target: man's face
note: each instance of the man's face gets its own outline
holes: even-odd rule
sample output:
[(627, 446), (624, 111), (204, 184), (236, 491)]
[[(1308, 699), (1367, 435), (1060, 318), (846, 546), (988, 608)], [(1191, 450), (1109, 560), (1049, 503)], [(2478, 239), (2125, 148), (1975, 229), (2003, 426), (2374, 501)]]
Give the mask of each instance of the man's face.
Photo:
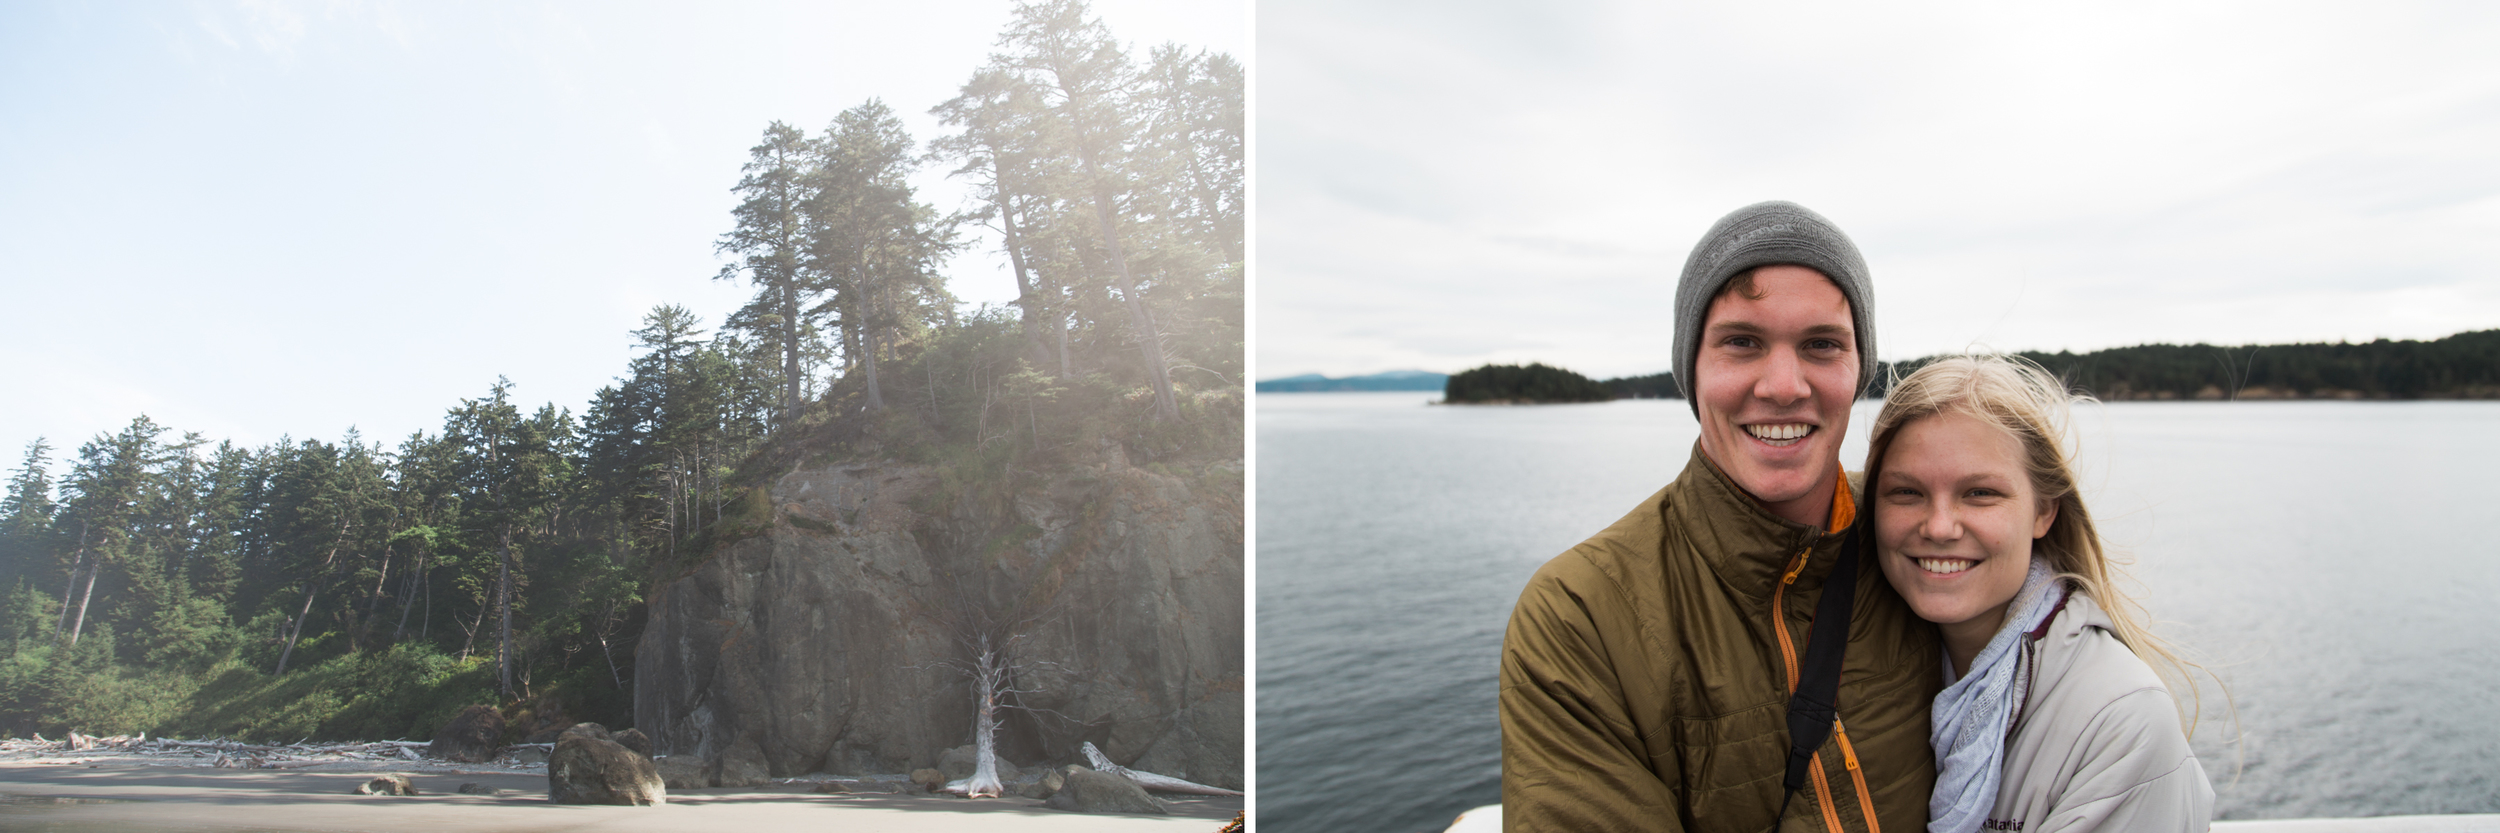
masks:
[(1811, 526), (1824, 524), (1839, 471), (1837, 453), (1846, 429), (1860, 365), (1850, 308), (1840, 290), (1819, 272), (1801, 266), (1779, 265), (1755, 269), (1753, 282), (1760, 299), (1729, 290), (1714, 299), (1705, 318), (1695, 371), (1702, 451), (1748, 493), (1776, 515)]

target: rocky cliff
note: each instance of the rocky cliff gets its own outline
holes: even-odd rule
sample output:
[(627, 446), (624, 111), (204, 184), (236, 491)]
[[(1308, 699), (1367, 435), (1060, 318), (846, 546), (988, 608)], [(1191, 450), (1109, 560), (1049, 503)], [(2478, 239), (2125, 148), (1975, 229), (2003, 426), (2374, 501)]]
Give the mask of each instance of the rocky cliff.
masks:
[(1001, 755), (1024, 764), (1082, 762), (1078, 744), (1089, 741), (1127, 766), (1232, 788), (1244, 783), (1244, 611), (1242, 487), (1240, 461), (1134, 467), (1114, 445), (1089, 462), (968, 487), (945, 466), (889, 463), (807, 463), (754, 493), (703, 561), (653, 589), (649, 623), (637, 650), (635, 721), (665, 754), (758, 762), (773, 775), (899, 773), (934, 765), (941, 750), (969, 742), (976, 710), (969, 680), (948, 665), (970, 663), (978, 635), (987, 630), (1017, 664), (998, 741)]

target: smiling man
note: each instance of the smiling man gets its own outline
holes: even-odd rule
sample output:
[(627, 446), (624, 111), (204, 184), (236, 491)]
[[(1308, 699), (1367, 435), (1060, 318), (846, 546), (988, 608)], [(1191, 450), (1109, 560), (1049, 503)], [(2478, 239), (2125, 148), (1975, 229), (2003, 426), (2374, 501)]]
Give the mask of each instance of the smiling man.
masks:
[[(1935, 631), (1911, 614), (1874, 566), (1872, 547), (1849, 549), (1855, 565), (1845, 611), (1847, 640), (1808, 649), (1825, 587), (1834, 578), (1858, 504), (1837, 457), (1853, 402), (1875, 374), (1872, 298), (1866, 267), (1853, 242), (1820, 215), (1792, 203), (1767, 202), (1739, 209), (1712, 226), (1687, 259), (1676, 294), (1675, 372), (1702, 427), (1696, 450), (1677, 479), (1608, 528), (1544, 565), (1522, 592), (1506, 634), (1501, 671), (1504, 824), (1508, 830), (1924, 831), (1934, 773), (1928, 708), (1939, 684)], [(1821, 710), (1805, 708), (1809, 755), (1798, 755), (1799, 789), (1789, 792), (1791, 700), (1801, 678), (1827, 687), (1836, 684), (1836, 715), (1825, 732)]]

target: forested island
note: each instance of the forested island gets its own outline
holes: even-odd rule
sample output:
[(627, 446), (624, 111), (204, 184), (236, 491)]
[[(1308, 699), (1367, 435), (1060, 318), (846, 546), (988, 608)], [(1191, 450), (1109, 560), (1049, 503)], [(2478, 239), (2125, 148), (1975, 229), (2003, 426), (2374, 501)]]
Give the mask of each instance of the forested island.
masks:
[[(2116, 348), (2085, 353), (2025, 351), (2017, 355), (2039, 363), (2076, 387), (2105, 400), (2410, 399), (2500, 399), (2500, 329), (2466, 332), (2430, 341), (2380, 339), (2358, 343), (2306, 343), (2226, 347), (2158, 344)], [(1927, 360), (1905, 363), (1899, 372), (1906, 374)]]
[[(2107, 401), (2335, 399), (2346, 400), (2500, 399), (2500, 329), (2465, 332), (2431, 341), (2381, 339), (2359, 343), (2310, 343), (2232, 346), (2150, 344), (2082, 353), (2026, 351), (2013, 354), (2037, 363), (2066, 380), (2071, 387)], [(1536, 392), (1561, 389), (1587, 395), (1586, 376), (1534, 363), (1526, 367), (1493, 364), (1451, 377), (1449, 401), (1461, 401), (1460, 377), (1470, 377), (1463, 401), (1566, 402), (1595, 401), (1583, 398), (1538, 399)], [(1671, 372), (1589, 382), (1607, 389), (1609, 398), (1683, 398)], [(1869, 396), (1881, 396), (1893, 381), (1940, 357), (1929, 357), (1901, 362), (1881, 362)]]
[[(1168, 44), (1134, 55), (1078, 0), (1021, 5), (990, 60), (933, 111), (953, 132), (919, 143), (878, 99), (844, 110), (818, 133), (777, 122), (764, 129), (732, 191), (741, 199), (716, 247), (728, 262), (715, 277), (752, 286), (753, 301), (714, 327), (679, 305), (657, 306), (632, 333), (640, 354), (579, 409), (517, 402), (502, 378), (446, 409), (440, 429), (398, 438), (287, 439), (251, 448), (138, 418), (70, 448), (40, 438), (23, 448), (0, 499), (0, 738), (72, 731), (275, 740), (425, 738), (470, 703), (499, 708), (516, 742), (586, 719), (615, 727), (693, 719), (636, 699), (641, 665), (716, 650), (681, 632), (673, 648), (649, 643), (655, 602), (717, 560), (771, 542), (813, 541), (830, 558), (865, 541), (922, 595), (885, 600), (918, 620), (877, 625), (895, 647), (881, 654), (849, 641), (788, 646), (789, 651), (858, 658), (849, 671), (951, 688), (905, 705), (943, 708), (942, 719), (912, 715), (911, 743), (966, 743), (975, 719), (975, 689), (1011, 710), (1020, 690), (1075, 683), (1015, 676), (1025, 667), (1088, 667), (1092, 656), (1022, 655), (1036, 645), (1080, 652), (1062, 633), (1121, 633), (1090, 618), (1106, 606), (1082, 593), (1214, 594), (1189, 678), (1202, 687), (1154, 718), (1187, 729), (1194, 708), (1215, 709), (1195, 744), (1221, 746), (1223, 707), (1239, 715), (1240, 484), (1244, 404), (1244, 70), (1231, 56)], [(748, 755), (759, 769), (898, 766), (933, 754), (853, 725), (811, 750), (788, 751), (749, 714), (703, 755)], [(1104, 584), (1105, 552), (1162, 552), (1120, 538), (1139, 524), (1189, 537), (1205, 589)], [(962, 308), (941, 273), (974, 223), (994, 230), (1020, 289), (1012, 307)], [(1124, 760), (1178, 743), (1131, 731), (1126, 713), (1061, 726), (1026, 717), (1031, 756), (1065, 758), (1086, 737)], [(978, 203), (941, 210), (918, 200), (905, 175), (933, 161), (975, 184)], [(1131, 517), (1154, 506), (1192, 507), (1195, 527)], [(1221, 599), (1226, 579), (1235, 607), (1227, 653)], [(1075, 715), (1092, 706), (1063, 697), (1048, 704)], [(1203, 781), (1223, 778), (1221, 762), (1197, 765)], [(1007, 719), (981, 709), (984, 731)]]
[(1618, 397), (1614, 391), (1605, 385), (1575, 372), (1538, 363), (1524, 365), (1487, 365), (1451, 375), (1444, 388), (1443, 404), (1550, 404), (1609, 401)]

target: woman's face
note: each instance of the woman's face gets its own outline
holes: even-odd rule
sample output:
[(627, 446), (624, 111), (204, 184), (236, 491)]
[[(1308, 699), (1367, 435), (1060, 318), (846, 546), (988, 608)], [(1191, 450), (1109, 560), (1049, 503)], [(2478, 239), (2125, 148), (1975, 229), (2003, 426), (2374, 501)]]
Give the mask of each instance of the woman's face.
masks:
[(1915, 420), (1899, 429), (1881, 462), (1881, 475), (1872, 486), (1879, 560), (1885, 575), (1918, 615), (1941, 626), (1949, 648), (1983, 646), (2002, 624), (2006, 609), (2027, 576), (2033, 540), (2045, 534), (2055, 517), (2055, 506), (2038, 499), (2026, 473), (2021, 442), (2003, 430), (1970, 415), (1949, 411)]

